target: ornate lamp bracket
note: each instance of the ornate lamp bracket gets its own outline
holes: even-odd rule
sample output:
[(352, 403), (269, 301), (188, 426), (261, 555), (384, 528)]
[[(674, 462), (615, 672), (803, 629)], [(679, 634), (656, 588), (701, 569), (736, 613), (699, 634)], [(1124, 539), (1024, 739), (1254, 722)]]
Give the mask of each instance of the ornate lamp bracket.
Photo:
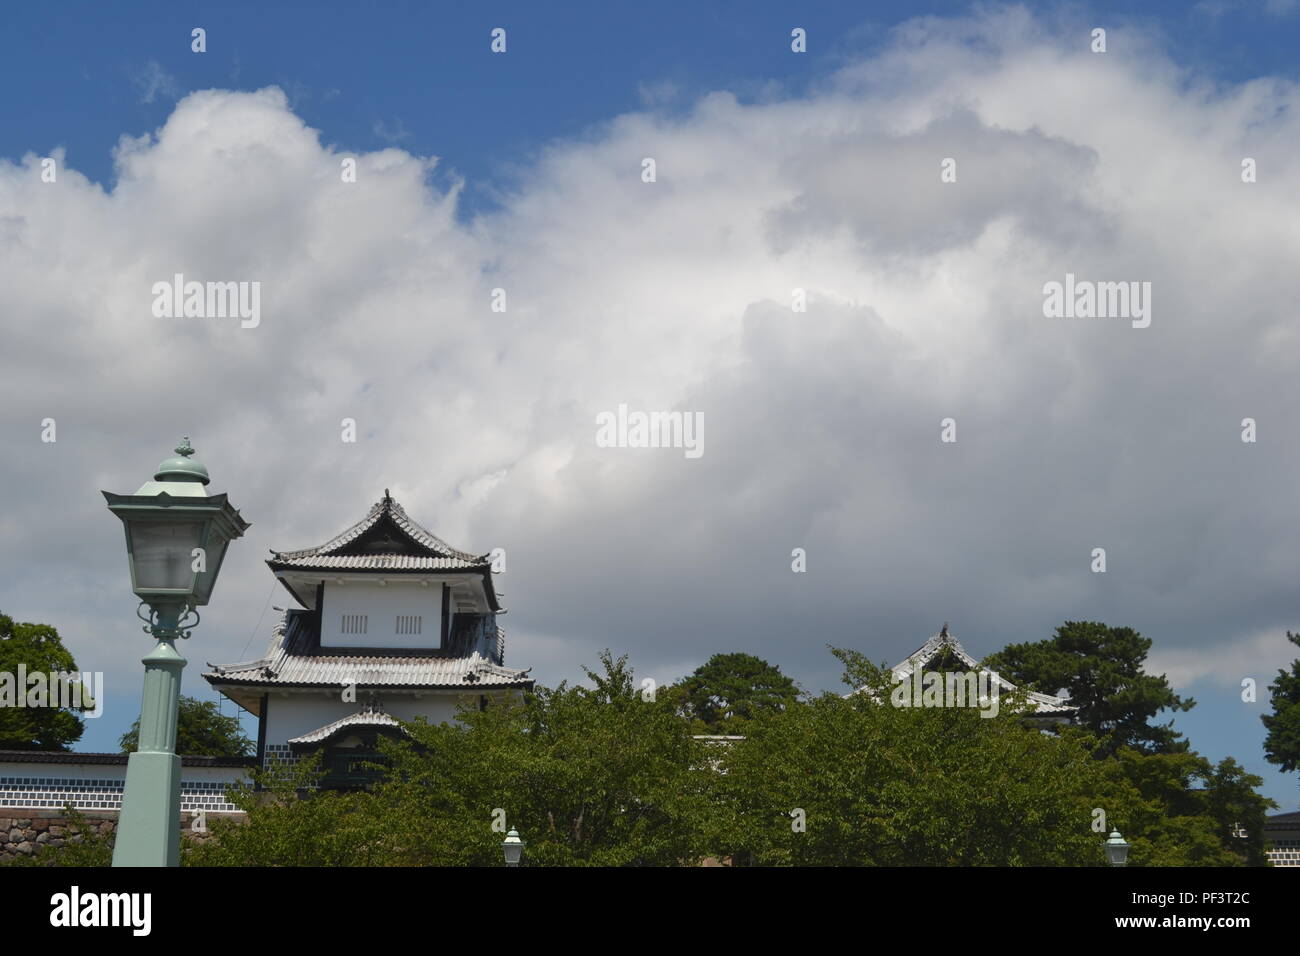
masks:
[[(137, 617), (146, 624), (141, 630), (157, 639), (190, 639), (193, 630), (200, 622), (200, 615), (194, 607), (186, 605), (183, 613), (176, 617), (170, 613), (164, 614), (157, 608), (142, 601), (137, 608)], [(146, 606), (150, 608), (148, 614), (144, 613)]]
[[(195, 607), (187, 607), (186, 613), (177, 624), (177, 630), (181, 639), (189, 639), (192, 632), (192, 628), (196, 627), (200, 622), (200, 616)], [(192, 616), (192, 620), (188, 619)]]

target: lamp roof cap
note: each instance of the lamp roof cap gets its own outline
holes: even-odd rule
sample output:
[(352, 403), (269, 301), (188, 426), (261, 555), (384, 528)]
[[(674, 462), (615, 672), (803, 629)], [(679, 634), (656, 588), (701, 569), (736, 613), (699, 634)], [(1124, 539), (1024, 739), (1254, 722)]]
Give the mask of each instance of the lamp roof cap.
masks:
[(189, 482), (199, 482), (206, 486), (210, 481), (206, 467), (190, 457), (196, 452), (191, 445), (188, 436), (185, 436), (180, 444), (174, 449), (178, 457), (169, 458), (160, 463), (154, 476), (154, 481)]

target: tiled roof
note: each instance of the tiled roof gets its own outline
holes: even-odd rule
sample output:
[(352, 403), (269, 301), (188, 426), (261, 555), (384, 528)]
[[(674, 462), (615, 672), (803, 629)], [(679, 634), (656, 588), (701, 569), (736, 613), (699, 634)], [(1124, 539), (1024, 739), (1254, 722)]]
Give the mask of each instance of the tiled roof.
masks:
[[(488, 555), (474, 555), (451, 546), (422, 527), (407, 515), (402, 507), (386, 492), (384, 498), (374, 504), (363, 519), (320, 546), (284, 552), (272, 552), (273, 557), (267, 561), (274, 568), (388, 569), (401, 570), (484, 570), (490, 566)], [(358, 550), (359, 539), (386, 521), (407, 541), (394, 542), (394, 547), (381, 553)]]
[[(48, 751), (0, 750), (0, 763), (25, 763), (103, 765), (127, 765), (129, 755), (122, 753), (96, 753)], [(188, 767), (242, 767), (256, 764), (256, 757), (204, 756), (182, 755), (182, 765)]]
[(480, 563), (469, 563), (457, 558), (378, 554), (374, 555), (338, 555), (286, 557), (282, 554), (269, 562), (278, 568), (301, 568), (379, 570), (472, 570), (482, 567)]
[(288, 740), (289, 745), (305, 745), (319, 743), (328, 739), (337, 733), (353, 727), (388, 727), (404, 731), (399, 721), (381, 710), (366, 708), (308, 733)]
[(291, 609), (277, 625), (266, 656), (259, 660), (218, 667), (203, 676), (211, 683), (267, 685), (388, 687), (431, 688), (482, 688), (511, 686), (528, 687), (534, 683), (527, 671), (507, 668), (482, 653), (483, 630), (490, 626), (482, 617), (459, 614), (447, 650), (401, 654), (338, 654), (320, 646), (311, 625), (311, 614)]

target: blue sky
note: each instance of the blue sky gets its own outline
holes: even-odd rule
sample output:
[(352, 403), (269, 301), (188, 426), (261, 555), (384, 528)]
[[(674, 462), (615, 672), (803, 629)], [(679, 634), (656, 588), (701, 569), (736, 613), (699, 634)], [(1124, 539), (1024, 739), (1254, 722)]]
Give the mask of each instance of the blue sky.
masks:
[[(0, 128), (0, 157), (66, 146), (69, 162), (105, 186), (114, 180), (110, 152), (123, 132), (138, 136), (163, 124), (180, 95), (208, 88), (253, 90), (276, 84), (285, 90), (296, 113), (339, 148), (365, 150), (395, 145), (420, 155), (442, 156), (446, 169), (467, 179), (461, 214), (496, 205), (497, 192), (510, 187), (515, 169), (553, 139), (581, 136), (589, 127), (644, 105), (643, 92), (672, 84), (678, 105), (712, 89), (730, 89), (743, 100), (798, 94), (849, 59), (871, 53), (897, 24), (927, 15), (950, 16), (971, 10), (971, 3), (843, 3), (703, 2), (646, 6), (593, 2), (555, 4), (267, 3), (227, 2), (64, 3), (55, 8), (10, 4), (0, 11), (0, 81), (8, 92)], [(1300, 37), (1296, 3), (1280, 2), (1033, 5), (1109, 26), (1136, 22), (1163, 35), (1180, 62), (1208, 75), (1234, 82), (1264, 75), (1295, 77)], [(809, 31), (809, 55), (789, 55), (789, 31), (796, 25)], [(499, 57), (488, 52), (489, 32), (498, 26), (508, 30), (508, 53)], [(196, 25), (208, 30), (207, 54), (191, 53), (189, 34)]]
[[(900, 45), (898, 25), (931, 15), (946, 24), (974, 9), (969, 4), (850, 4), (709, 3), (506, 5), (197, 3), (7, 5), (0, 9), (0, 158), (17, 165), (26, 154), (47, 155), (66, 148), (66, 165), (111, 192), (116, 180), (112, 152), (123, 136), (140, 137), (164, 130), (186, 97), (197, 90), (252, 92), (276, 86), (285, 93), (285, 105), (272, 107), (319, 131), (324, 147), (361, 154), (397, 149), (418, 157), (438, 157), (426, 194), (393, 192), (389, 214), (403, 209), (400, 200), (444, 199), (455, 183), (463, 189), (449, 206), (456, 228), (444, 235), (445, 247), (464, 252), (464, 269), (516, 256), (517, 281), (526, 289), (542, 290), (547, 272), (564, 267), (556, 248), (575, 236), (600, 236), (603, 250), (621, 242), (622, 233), (600, 234), (599, 206), (622, 199), (594, 181), (589, 187), (564, 171), (590, 169), (621, 149), (638, 149), (644, 137), (671, 139), (691, 162), (716, 148), (708, 127), (725, 121), (760, 130), (748, 155), (757, 168), (777, 153), (783, 104), (825, 104), (831, 126), (851, 127), (859, 102), (864, 116), (884, 102), (906, 102), (915, 90), (889, 75), (869, 74), (865, 83), (845, 79), (859, 65), (886, 61)], [(1260, 635), (1300, 626), (1294, 609), (1295, 557), (1285, 536), (1290, 531), (1280, 518), (1270, 529), (1280, 537), (1252, 546), (1264, 532), (1237, 513), (1212, 511), (1239, 497), (1264, 501), (1279, 515), (1290, 515), (1293, 502), (1271, 497), (1257, 486), (1211, 485), (1204, 498), (1189, 497), (1181, 511), (1156, 486), (1147, 485), (1130, 515), (1117, 510), (1099, 517), (1079, 506), (1086, 528), (1096, 525), (1117, 536), (1136, 526), (1151, 547), (1152, 563), (1168, 562), (1167, 578), (1141, 582), (1130, 595), (1056, 593), (1057, 571), (1048, 541), (1023, 562), (1008, 557), (1039, 529), (1015, 526), (1005, 542), (972, 522), (967, 538), (950, 522), (981, 512), (1013, 519), (970, 490), (989, 488), (1005, 478), (996, 465), (973, 463), (964, 488), (927, 477), (935, 473), (921, 451), (902, 471), (907, 480), (882, 479), (882, 488), (925, 488), (930, 497), (913, 509), (897, 504), (911, 524), (892, 525), (879, 506), (860, 499), (860, 487), (825, 483), (824, 475), (784, 475), (777, 483), (788, 489), (808, 487), (807, 514), (771, 519), (771, 489), (750, 489), (752, 496), (719, 493), (715, 499), (689, 481), (678, 487), (712, 505), (697, 517), (700, 533), (666, 544), (660, 569), (691, 547), (703, 555), (698, 565), (682, 564), (683, 577), (665, 580), (662, 591), (677, 595), (682, 617), (656, 627), (647, 608), (664, 614), (659, 596), (625, 592), (619, 580), (579, 586), (552, 574), (540, 559), (530, 577), (521, 558), (518, 583), (512, 582), (514, 663), (534, 664), (543, 682), (576, 675), (578, 663), (591, 663), (595, 649), (612, 644), (666, 679), (675, 679), (715, 651), (749, 650), (777, 661), (812, 691), (835, 687), (832, 666), (820, 648), (824, 640), (795, 648), (785, 635), (792, 624), (814, 614), (847, 644), (893, 662), (916, 647), (946, 619), (976, 655), (998, 649), (1006, 642), (1046, 637), (1053, 625), (1071, 616), (1132, 625), (1155, 639), (1165, 661), (1184, 668), (1179, 690), (1201, 703), (1176, 721), (1195, 747), (1215, 759), (1227, 754), (1265, 777), (1269, 794), (1287, 810), (1297, 806), (1296, 776), (1279, 774), (1260, 755), (1262, 705), (1243, 704), (1234, 688), (1240, 676), (1205, 662), (1220, 644), (1253, 648)], [(330, 472), (317, 509), (286, 502), (275, 487), (253, 488), (239, 501), (268, 538), (233, 555), (223, 578), (227, 607), (214, 609), (211, 637), (220, 647), (191, 647), (186, 692), (206, 697), (210, 694), (198, 676), (204, 662), (240, 659), (260, 652), (270, 620), (260, 617), (270, 579), (259, 561), (267, 546), (289, 548), (316, 544), (361, 516), (382, 486), (400, 482), (400, 465), (413, 445), (457, 440), (446, 433), (434, 394), (428, 418), (378, 429), (378, 444), (367, 453), (391, 466), (382, 476), (339, 464), (330, 450), (285, 433), (286, 423), (310, 420), (295, 392), (311, 374), (284, 378), (293, 385), (282, 390), (267, 381), (293, 353), (305, 364), (340, 369), (357, 343), (341, 340), (317, 356), (303, 344), (318, 331), (268, 321), (264, 341), (276, 345), (255, 362), (248, 360), (248, 383), (237, 394), (265, 402), (257, 424), (237, 407), (203, 422), (203, 405), (187, 406), (182, 399), (175, 410), (157, 409), (148, 396), (123, 396), (101, 447), (88, 440), (64, 475), (92, 474), (106, 487), (125, 492), (138, 483), (137, 472), (162, 457), (175, 439), (170, 432), (205, 425), (209, 441), (194, 440), (215, 476), (233, 473), (232, 484), (252, 483), (254, 459), (242, 458), (245, 448), (277, 447), (311, 473)], [(886, 419), (899, 421), (920, 403), (928, 427), (932, 416), (927, 392), (917, 397), (905, 381), (865, 397), (863, 382), (890, 380), (887, 370), (873, 363), (892, 346), (886, 335), (863, 355), (845, 349), (850, 365), (830, 373), (821, 364), (825, 354), (843, 351), (834, 335), (811, 342), (767, 337), (766, 297), (759, 295), (716, 306), (728, 323), (713, 314), (694, 324), (710, 330), (702, 345), (679, 354), (654, 351), (683, 327), (660, 333), (654, 322), (683, 312), (682, 302), (661, 306), (651, 317), (636, 315), (629, 305), (627, 350), (638, 354), (610, 358), (619, 338), (608, 339), (576, 319), (570, 332), (550, 333), (571, 344), (584, 369), (608, 363), (608, 380), (589, 383), (610, 407), (626, 397), (665, 396), (675, 402), (682, 394), (717, 401), (708, 407), (716, 422), (731, 408), (722, 391), (744, 378), (726, 347), (743, 340), (745, 358), (771, 392), (815, 408), (848, 407), (859, 425), (879, 408)], [(1129, 91), (1159, 90), (1192, 116), (1203, 106), (1207, 152), (1220, 146), (1214, 124), (1249, 81), (1269, 77), (1294, 82), (1300, 72), (1300, 5), (1286, 3), (1078, 4), (1032, 7), (1038, 27), (1054, 43), (1087, 44), (1076, 27), (1103, 26), (1109, 29), (1113, 62), (1131, 70)], [(522, 384), (500, 407), (475, 406), (492, 428), (501, 423), (503, 434), (482, 440), (484, 447), (519, 447), (490, 461), (459, 461), (401, 496), (408, 511), (448, 539), (473, 550), (487, 550), (483, 537), (517, 540), (526, 555), (531, 541), (541, 555), (555, 534), (573, 534), (575, 549), (606, 556), (602, 564), (638, 568), (644, 574), (639, 555), (617, 551), (638, 536), (611, 520), (608, 535), (567, 532), (531, 518), (554, 502), (539, 463), (563, 440), (566, 416), (586, 393), (565, 391), (566, 374), (559, 368), (547, 374), (541, 361), (503, 358), (496, 372)], [(1289, 356), (1290, 340), (1275, 328), (1249, 330), (1187, 356), (1182, 382), (1169, 352), (1138, 353), (1155, 380), (1145, 397), (1153, 422), (1179, 419), (1188, 404), (1215, 390), (1251, 408), (1277, 402), (1272, 434), (1277, 435), (1289, 406), (1289, 371), (1231, 364), (1235, 343), (1260, 341), (1260, 352)], [(916, 539), (966, 542), (966, 555), (976, 554), (991, 540), (990, 558), (931, 556), (933, 564), (898, 558), (896, 574), (909, 574), (908, 584), (891, 580), (888, 566), (869, 571), (842, 564), (844, 574), (820, 579), (825, 590), (807, 595), (781, 593), (773, 582), (750, 574), (743, 560), (731, 565), (699, 543), (768, 550), (781, 559), (793, 541), (822, 541), (834, 551), (840, 528), (856, 535), (843, 547), (860, 551), (866, 542), (905, 549)], [(51, 620), (77, 652), (85, 669), (116, 667), (123, 655), (116, 635), (98, 635), (93, 622), (122, 616), (121, 635), (133, 632), (130, 606), (104, 597), (121, 584), (120, 554), (82, 613), (67, 608), (64, 594), (25, 583), (17, 572), (0, 585), (0, 608), (20, 619)], [(1022, 114), (1004, 104), (1014, 99), (1015, 73), (1006, 85), (980, 86), (983, 100), (968, 107), (979, 114), (979, 135), (973, 142), (1003, 148), (1000, 135), (1010, 128), (1018, 138), (1008, 149), (1056, 150), (1061, 142), (1078, 143), (1063, 162), (1087, 165), (1086, 153), (1114, 155), (1085, 129), (1049, 129), (1046, 142), (1034, 138), (1053, 116), (1035, 104)], [(867, 223), (837, 220), (833, 194), (810, 194), (798, 209), (812, 211), (788, 242), (836, 242), (843, 232), (862, 243), (848, 242), (844, 258), (829, 261), (851, 263), (866, 248), (873, 255), (887, 248), (890, 235), (870, 230), (893, 213), (906, 220), (910, 209), (872, 208), (862, 212)], [(417, 392), (432, 366), (438, 375), (452, 374), (437, 358), (430, 365), (401, 370), (408, 377), (386, 394), (383, 371), (358, 362), (344, 395), (334, 395), (327, 384), (317, 392), (325, 417), (347, 414), (354, 404), (397, 416), (400, 402), (392, 398)], [(943, 337), (915, 333), (927, 363), (917, 378), (937, 377), (936, 368), (957, 382), (1013, 378), (1023, 370), (1042, 367), (1020, 352), (991, 373), (981, 339), (969, 347), (969, 370)], [(67, 408), (70, 429), (78, 420), (92, 421), (104, 398), (87, 385), (46, 392), (41, 382), (22, 387), (31, 407), (13, 404), (0, 421), (9, 435), (22, 433), (48, 404)], [(121, 704), (89, 725), (81, 750), (113, 749), (135, 703), (137, 671), (124, 665), (109, 694)], [(1255, 591), (1219, 572), (1217, 588), (1197, 574), (1217, 574), (1213, 552), (1199, 547), (1237, 525), (1242, 539), (1223, 552), (1238, 555), (1237, 567), (1259, 563), (1266, 578), (1275, 557), (1282, 570)], [(160, 192), (166, 203), (202, 203), (209, 188), (223, 198), (219, 167), (196, 153), (194, 178), (181, 189)], [(1089, 410), (1078, 443), (1103, 442), (1127, 409), (1116, 409), (1102, 389), (1082, 402)], [(1270, 132), (1276, 122), (1277, 138), (1263, 137), (1257, 146), (1285, 156), (1292, 100), (1289, 88), (1275, 94), (1278, 105), (1254, 126)], [(0, 488), (39, 488), (34, 494), (54, 494), (49, 477), (16, 459), (0, 465)], [(105, 322), (101, 328), (68, 323), (88, 344), (88, 362), (109, 353), (131, 325)], [(818, 165), (818, 158), (786, 155), (771, 160), (772, 174), (835, 178), (835, 169)], [(952, 44), (943, 55), (965, 70), (960, 56), (982, 57), (999, 41), (990, 37), (944, 33)], [(694, 254), (698, 261), (719, 263), (719, 271), (760, 276), (774, 267), (727, 258), (734, 251), (729, 239), (714, 252)], [(801, 456), (810, 461), (870, 468), (879, 449), (865, 440), (858, 458), (844, 452), (841, 445)], [(1146, 75), (1131, 55), (1134, 36), (1162, 51), (1174, 77)], [(1080, 346), (1080, 360), (1113, 359), (1115, 395), (1131, 387), (1135, 374), (1123, 354)], [(888, 277), (865, 267), (860, 286), (845, 280), (843, 298), (856, 308), (888, 285)], [(1263, 689), (1285, 657), (1285, 648), (1257, 661), (1234, 651), (1246, 674), (1255, 676)], [(64, 537), (76, 536), (87, 520), (102, 523), (106, 541), (120, 534), (91, 500), (84, 513), (71, 510)], [(1152, 242), (1139, 234), (1146, 214), (1128, 220), (1116, 247), (1140, 255)], [(704, 175), (680, 186), (697, 208), (725, 191)], [(9, 343), (15, 363), (35, 368), (50, 361), (37, 351), (39, 337)], [(986, 406), (977, 388), (967, 396), (979, 414), (999, 423), (1015, 422), (1014, 404)], [(734, 595), (753, 608), (730, 616), (719, 613), (715, 592), (697, 583), (718, 577), (717, 591)], [(131, 234), (162, 275), (171, 275), (164, 242), (150, 247), (149, 233)], [(1222, 476), (1235, 466), (1219, 460), (1207, 468), (1200, 447), (1181, 472)], [(576, 214), (565, 230), (545, 231), (557, 210), (591, 205), (596, 209), (586, 220)], [(557, 292), (548, 301), (553, 313), (572, 312), (588, 324), (604, 305), (585, 311)], [(790, 525), (789, 542), (750, 542), (748, 528)], [(835, 431), (834, 423), (792, 416), (792, 435)], [(1183, 452), (1153, 447), (1151, 461), (1137, 463), (1160, 474)], [(754, 222), (744, 217), (745, 194), (733, 197), (739, 213), (727, 220), (727, 235), (743, 234)], [(896, 331), (898, 296), (884, 295), (872, 308)], [(752, 474), (754, 464), (740, 459), (712, 488), (737, 488), (736, 474)], [(789, 51), (789, 33), (794, 26), (808, 30), (809, 54), (797, 57)], [(1124, 487), (1129, 451), (1106, 456), (1115, 469), (1111, 489)], [(702, 114), (700, 103), (716, 90), (734, 94), (735, 103)], [(1263, 236), (1257, 257), (1287, 253), (1286, 236)], [(706, 628), (712, 642), (664, 637), (682, 632), (682, 621)], [(490, 29), (508, 30), (508, 54), (494, 56), (488, 49)], [(214, 361), (207, 394), (222, 387), (234, 366)], [(41, 272), (41, 251), (30, 269), (47, 291), (66, 274)], [(647, 271), (628, 255), (623, 275), (631, 288)], [(1220, 312), (1232, 312), (1234, 301), (1258, 302), (1257, 285), (1244, 287)], [(207, 30), (207, 53), (190, 52), (190, 29)], [(626, 646), (608, 634), (610, 618), (629, 622)], [(569, 528), (602, 522), (589, 521), (586, 500), (570, 513)], [(1260, 472), (1295, 473), (1283, 451)], [(642, 368), (655, 370), (627, 396), (617, 383), (634, 381)], [(185, 227), (201, 235), (205, 220), (182, 209)], [(213, 120), (219, 136), (238, 137), (232, 119)], [(24, 536), (42, 533), (35, 523), (14, 530), (15, 555)], [(774, 429), (787, 408), (779, 403), (763, 407)], [(753, 499), (759, 503), (732, 526), (730, 511)], [(250, 99), (236, 97), (225, 116), (240, 118)], [(946, 283), (961, 273), (961, 259), (944, 261)], [(707, 460), (729, 465), (723, 431), (717, 434), (718, 457)], [(827, 328), (858, 321), (855, 311), (827, 319)], [(511, 421), (512, 411), (536, 399), (526, 422)], [(1142, 103), (1150, 123), (1160, 123), (1160, 102)], [(610, 605), (600, 610), (582, 605), (597, 590)], [(1244, 412), (1231, 405), (1213, 413), (1235, 422)], [(370, 289), (364, 274), (353, 283), (360, 296), (384, 292)], [(1044, 226), (1044, 247), (1058, 238), (1055, 219)], [(965, 135), (966, 126), (936, 126), (942, 136)], [(609, 514), (629, 514), (636, 509), (609, 499)], [(1080, 98), (1091, 92), (1089, 74), (1079, 71)], [(911, 51), (918, 75), (925, 75), (924, 52)], [(1069, 511), (1089, 490), (1081, 484), (1063, 510)], [(892, 368), (906, 368), (913, 352), (901, 350)], [(1004, 58), (1014, 61), (1020, 41), (1008, 40)], [(922, 511), (941, 514), (944, 522), (926, 526)], [(696, 301), (714, 303), (712, 287), (702, 287)], [(113, 214), (130, 234), (129, 208)], [(1028, 370), (1024, 395), (1041, 394)], [(1199, 375), (1216, 389), (1195, 389), (1188, 383)], [(1178, 165), (1177, 150), (1151, 160)], [(777, 454), (776, 470), (790, 467), (788, 459), (800, 456)], [(84, 194), (85, 210), (100, 210), (96, 197)], [(1171, 224), (1166, 233), (1186, 237), (1188, 229)], [(144, 419), (138, 434), (120, 422)], [(5, 212), (5, 180), (0, 180), (0, 214)], [(806, 225), (820, 215), (825, 235)], [(53, 508), (53, 500), (33, 502), (33, 510)], [(487, 337), (478, 346), (498, 348), (499, 338)], [(1041, 450), (1015, 449), (1038, 462)], [(1207, 316), (1204, 335), (1211, 341), (1214, 320)], [(34, 290), (20, 301), (41, 300), (42, 290)], [(771, 184), (762, 177), (752, 186), (758, 193)], [(627, 128), (614, 126), (616, 118), (631, 116)], [(93, 379), (69, 372), (67, 382)], [(1042, 354), (1061, 355), (1057, 342)], [(1046, 490), (1026, 489), (1026, 501)], [(972, 238), (971, 255), (984, 255)], [(835, 285), (829, 264), (824, 283)], [(814, 561), (814, 568), (830, 568), (829, 561)], [(534, 344), (532, 356), (550, 356)], [(285, 596), (274, 591), (273, 602), (283, 604)], [(1189, 196), (1199, 196), (1199, 187), (1187, 186)], [(87, 558), (88, 569), (105, 563)], [(178, 347), (160, 339), (159, 349)], [(916, 311), (932, 308), (930, 297)]]

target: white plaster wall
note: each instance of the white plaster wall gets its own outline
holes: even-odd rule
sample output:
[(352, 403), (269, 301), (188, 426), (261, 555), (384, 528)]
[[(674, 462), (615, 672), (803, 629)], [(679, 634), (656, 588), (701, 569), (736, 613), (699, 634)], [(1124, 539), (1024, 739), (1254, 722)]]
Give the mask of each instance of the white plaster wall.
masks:
[(35, 778), (99, 779), (124, 781), (127, 767), (125, 765), (103, 764), (39, 764), (23, 762), (9, 762), (0, 762), (0, 777)]
[[(120, 810), (127, 767), (123, 764), (38, 764), (0, 761), (0, 808), (57, 810), (69, 803), (81, 809)], [(226, 787), (249, 778), (241, 767), (182, 767), (181, 809), (232, 813), (236, 808), (225, 800)]]
[[(272, 692), (269, 698), (266, 744), (281, 744), (356, 712), (364, 706), (368, 692), (362, 689), (357, 691), (358, 701), (345, 703), (341, 698), (341, 690), (330, 690), (328, 694), (294, 693), (285, 696)], [(422, 715), (434, 724), (454, 721), (460, 694), (441, 695), (426, 694), (418, 699), (412, 694), (392, 695), (384, 694), (381, 698), (384, 710), (396, 719), (409, 720)], [(477, 695), (468, 695), (472, 704), (477, 701)]]
[[(52, 778), (77, 779), (95, 779), (124, 781), (127, 768), (125, 764), (86, 764), (18, 762), (2, 761), (0, 765), (0, 777), (37, 779)], [(186, 782), (205, 783), (227, 782), (242, 779), (245, 775), (241, 767), (205, 767), (183, 766), (181, 779)]]
[[(442, 584), (424, 585), (396, 580), (382, 587), (377, 583), (350, 581), (342, 585), (329, 582), (325, 583), (321, 641), (323, 647), (438, 648), (441, 640)], [(398, 615), (418, 615), (423, 618), (420, 635), (396, 634), (396, 619)], [(342, 633), (342, 617), (346, 614), (359, 614), (367, 616), (366, 634)]]

